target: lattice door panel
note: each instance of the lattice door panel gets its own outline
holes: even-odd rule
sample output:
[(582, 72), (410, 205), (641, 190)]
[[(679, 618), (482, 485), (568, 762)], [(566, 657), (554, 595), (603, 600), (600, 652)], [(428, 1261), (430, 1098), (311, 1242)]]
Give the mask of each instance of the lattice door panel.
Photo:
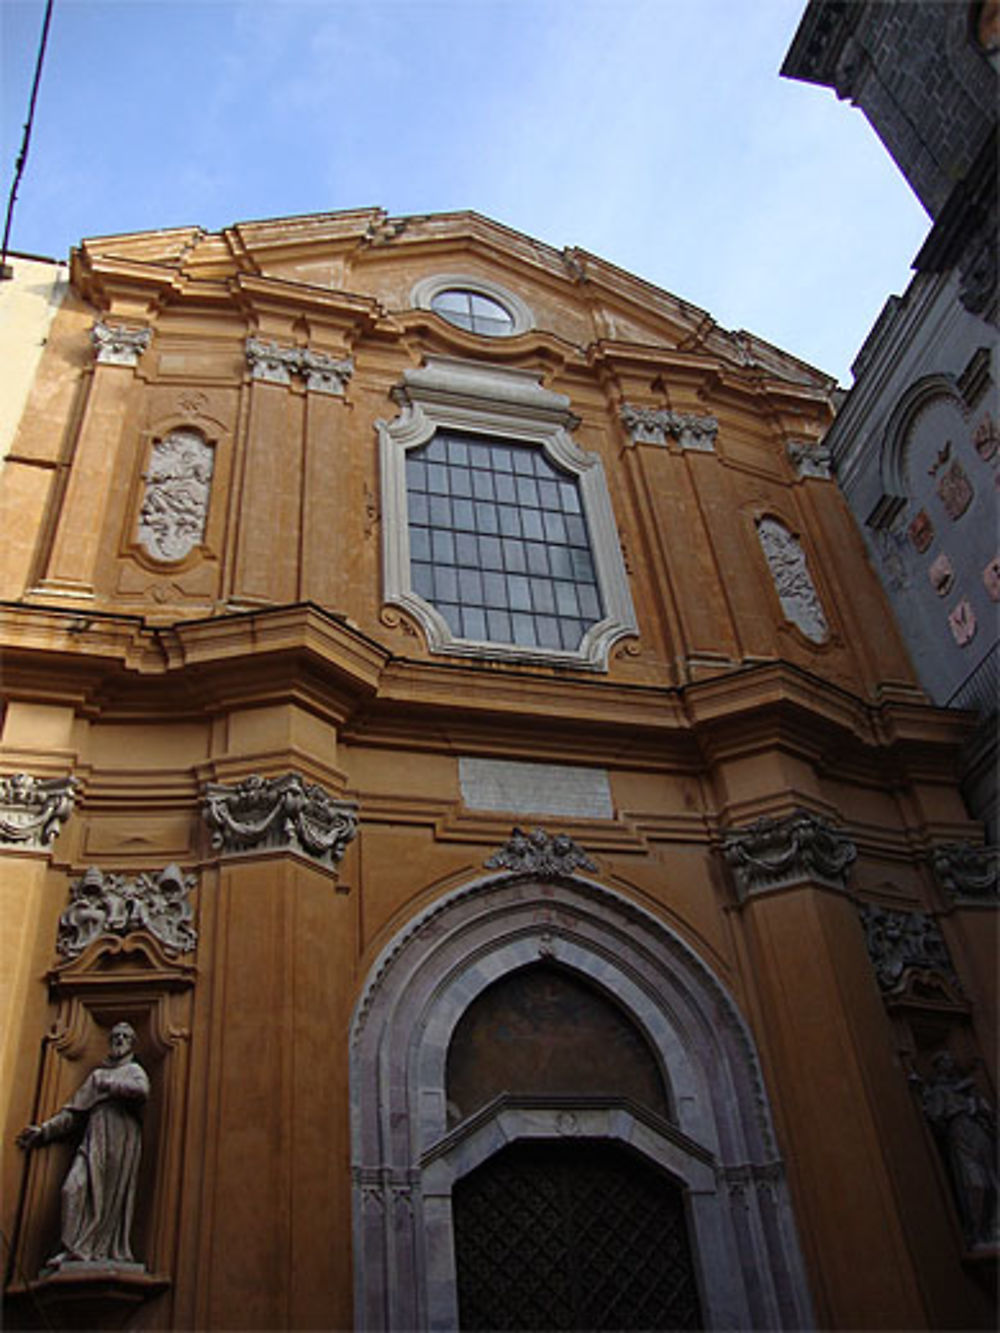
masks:
[(602, 1143), (545, 1141), (512, 1145), (456, 1184), (453, 1199), (461, 1329), (467, 1330), (665, 1330), (701, 1328), (701, 1319), (681, 1191), (671, 1181), (618, 1146)]

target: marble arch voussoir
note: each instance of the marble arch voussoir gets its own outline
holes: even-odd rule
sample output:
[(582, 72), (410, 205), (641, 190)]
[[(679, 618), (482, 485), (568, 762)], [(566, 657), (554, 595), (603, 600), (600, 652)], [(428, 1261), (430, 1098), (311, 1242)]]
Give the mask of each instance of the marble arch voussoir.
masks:
[[(702, 1286), (717, 1293), (709, 1299), (710, 1326), (782, 1327), (793, 1309), (796, 1328), (812, 1322), (802, 1265), (753, 1039), (733, 999), (714, 973), (674, 931), (616, 891), (574, 875), (550, 882), (505, 873), (482, 878), (443, 897), (404, 926), (376, 959), (357, 1005), (351, 1031), (352, 1152), (357, 1324), (361, 1328), (452, 1327), (456, 1312), (451, 1251), (450, 1200), (440, 1197), (440, 1180), (461, 1169), (458, 1148), (443, 1173), (440, 1158), (449, 1152), (445, 1083), (447, 1050), (454, 1027), (471, 1002), (497, 979), (530, 963), (548, 960), (573, 971), (615, 997), (655, 1050), (669, 1089), (677, 1128), (709, 1165), (716, 1187), (692, 1200), (692, 1219), (701, 1253)], [(769, 1198), (754, 1199), (753, 1209), (775, 1209), (779, 1224), (739, 1225), (733, 1219), (732, 1174), (745, 1171), (768, 1181)], [(751, 1292), (740, 1274), (751, 1271), (766, 1274)], [(407, 1272), (412, 1292), (385, 1274)]]

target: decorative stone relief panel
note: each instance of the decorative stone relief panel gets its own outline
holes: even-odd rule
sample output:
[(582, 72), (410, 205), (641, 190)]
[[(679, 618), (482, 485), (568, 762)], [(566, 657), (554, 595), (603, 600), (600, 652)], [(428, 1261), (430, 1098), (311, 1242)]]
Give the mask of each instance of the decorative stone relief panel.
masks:
[(580, 847), (567, 835), (562, 833), (552, 836), (541, 829), (535, 829), (529, 834), (515, 826), (508, 842), (485, 862), (487, 868), (502, 869), (544, 880), (550, 880), (569, 875), (580, 869), (596, 872), (597, 867)]
[(770, 570), (784, 615), (812, 642), (818, 644), (825, 642), (829, 636), (828, 624), (808, 568), (805, 554), (798, 539), (777, 519), (765, 517), (757, 521), (758, 537)]
[(1000, 848), (977, 846), (966, 842), (941, 844), (932, 849), (931, 862), (937, 881), (948, 896), (958, 902), (997, 903), (1000, 899)]
[(723, 836), (723, 853), (734, 877), (738, 896), (742, 901), (750, 895), (805, 883), (815, 883), (841, 890), (846, 889), (846, 876), (857, 855), (856, 847), (850, 839), (820, 818), (805, 810), (780, 819), (762, 817), (747, 828), (728, 831)]
[(65, 958), (77, 957), (93, 940), (105, 935), (126, 936), (134, 931), (147, 930), (172, 954), (190, 953), (197, 944), (197, 934), (192, 924), (192, 911), (188, 895), (197, 886), (194, 874), (185, 875), (175, 863), (156, 874), (144, 872), (132, 877), (122, 874), (105, 873), (93, 866), (71, 885), (69, 904), (60, 918), (56, 949)]
[(955, 994), (961, 994), (961, 987), (950, 958), (946, 944), (934, 918), (925, 912), (890, 909), (868, 904), (859, 908), (869, 954), (882, 992), (897, 993), (904, 991), (913, 972), (941, 978)]
[(621, 418), (629, 433), (633, 443), (646, 443), (666, 445), (668, 436), (675, 439), (681, 448), (707, 452), (714, 451), (719, 422), (713, 417), (677, 413), (667, 409), (653, 409), (624, 404), (621, 410)]
[(148, 471), (145, 475), (146, 489), (139, 516), (137, 538), (154, 560), (177, 562), (203, 541), (208, 512), (215, 453), (199, 431), (192, 428), (179, 428), (153, 444)]
[(305, 377), (307, 390), (334, 396), (342, 396), (353, 370), (353, 360), (338, 360), (327, 354), (306, 349), (284, 348), (273, 342), (264, 342), (250, 336), (246, 343), (246, 355), (252, 378), (258, 381), (287, 386), (291, 384), (291, 375), (297, 375)]
[(78, 780), (72, 777), (56, 779), (39, 779), (23, 773), (18, 773), (8, 777), (0, 777), (0, 843), (15, 844), (29, 850), (46, 850), (55, 838), (72, 811)]
[(125, 326), (112, 326), (96, 320), (91, 332), (97, 363), (102, 364), (136, 367), (139, 358), (149, 345), (152, 335), (151, 328), (131, 329)]
[(268, 778), (252, 775), (232, 786), (216, 783), (206, 783), (204, 817), (213, 830), (212, 843), (224, 856), (270, 849), (300, 852), (331, 869), (336, 867), (357, 830), (357, 807), (355, 803), (336, 800), (317, 784), (306, 784), (300, 774), (293, 772), (281, 777)]

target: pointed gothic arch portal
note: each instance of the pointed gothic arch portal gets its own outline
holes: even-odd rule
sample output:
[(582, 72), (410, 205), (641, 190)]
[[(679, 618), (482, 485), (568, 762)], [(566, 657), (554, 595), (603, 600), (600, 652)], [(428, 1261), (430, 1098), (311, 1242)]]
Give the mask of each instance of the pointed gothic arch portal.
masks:
[[(650, 1324), (640, 1312), (605, 1327), (703, 1327), (709, 1329), (805, 1329), (814, 1324), (802, 1260), (753, 1040), (731, 997), (705, 963), (669, 928), (618, 894), (584, 878), (564, 877), (556, 883), (503, 874), (476, 882), (441, 899), (404, 928), (378, 957), (357, 1005), (351, 1032), (351, 1072), (355, 1325), (360, 1329), (453, 1330), (482, 1321), (459, 1292), (469, 1263), (469, 1225), (484, 1191), (569, 1190), (574, 1161), (617, 1180), (622, 1227), (635, 1226), (644, 1207), (670, 1241), (679, 1303), (672, 1312), (661, 1300), (664, 1273), (652, 1259), (635, 1296), (658, 1313)], [(537, 986), (539, 977), (565, 978), (562, 996), (553, 991), (552, 1010), (566, 1056), (559, 1071), (534, 1079), (531, 1024), (521, 1055), (490, 1057), (491, 1024), (482, 1022), (524, 979)], [(617, 1025), (632, 1045), (624, 1091), (594, 1076), (573, 1077), (573, 1058)], [(571, 1274), (587, 1241), (555, 1227)], [(606, 1279), (614, 1286), (616, 1270), (612, 1258)], [(576, 1185), (587, 1190), (581, 1166)]]

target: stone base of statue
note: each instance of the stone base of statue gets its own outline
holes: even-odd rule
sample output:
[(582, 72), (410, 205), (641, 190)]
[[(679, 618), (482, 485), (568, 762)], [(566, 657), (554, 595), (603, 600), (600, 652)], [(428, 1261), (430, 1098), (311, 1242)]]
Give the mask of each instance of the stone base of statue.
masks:
[(9, 1330), (63, 1329), (68, 1331), (123, 1329), (140, 1305), (166, 1291), (171, 1281), (166, 1275), (148, 1273), (141, 1263), (65, 1260), (45, 1266), (36, 1280), (12, 1285), (7, 1289), (4, 1313), (4, 1329)]

